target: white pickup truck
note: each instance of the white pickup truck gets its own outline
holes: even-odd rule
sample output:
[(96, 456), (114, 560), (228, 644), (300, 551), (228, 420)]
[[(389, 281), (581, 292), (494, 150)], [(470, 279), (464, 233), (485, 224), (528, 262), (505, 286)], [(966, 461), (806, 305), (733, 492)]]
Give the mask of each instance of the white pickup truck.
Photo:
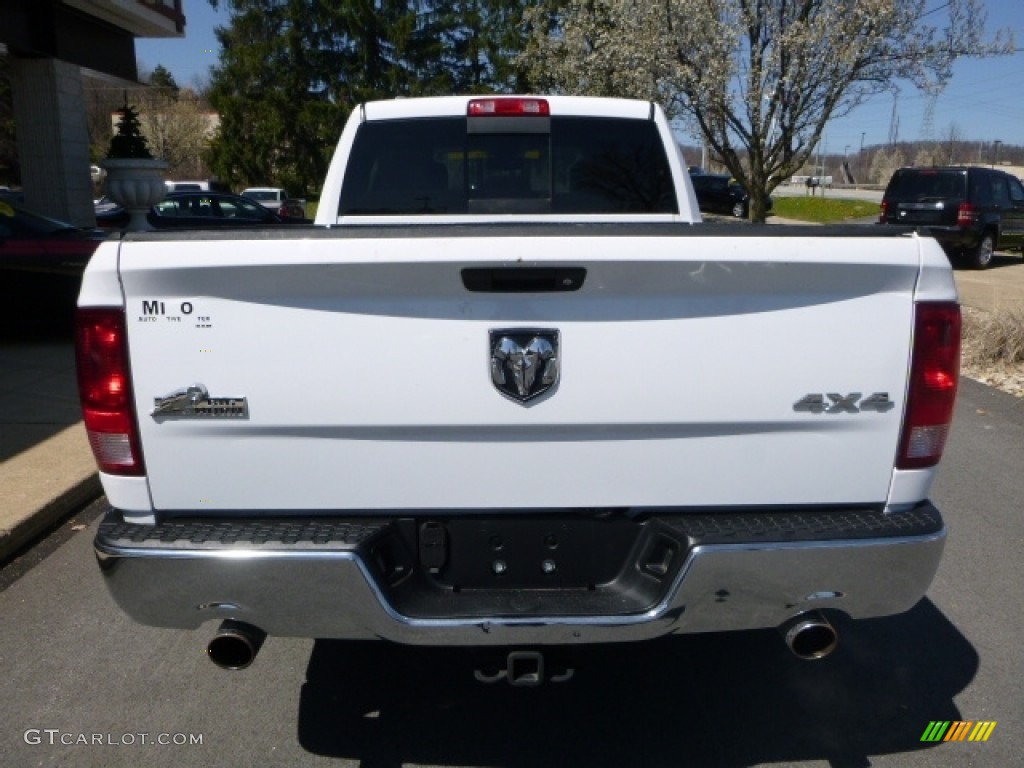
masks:
[(908, 610), (924, 596), (939, 564), (947, 529), (927, 497), (950, 425), (958, 379), (960, 315), (949, 261), (933, 239), (882, 228), (799, 228), (701, 222), (683, 159), (660, 107), (646, 102), (564, 97), (443, 98), (369, 103), (353, 111), (330, 167), (314, 227), (227, 232), (138, 233), (101, 245), (85, 273), (76, 328), (84, 419), (110, 507), (94, 541), (100, 565), (118, 605), (140, 623), (181, 629), (220, 622), (208, 651), (228, 669), (248, 666), (266, 634), (513, 649), (499, 676), (522, 685), (542, 680), (545, 646), (648, 639), (667, 634), (779, 627), (797, 655), (819, 659), (837, 644), (829, 613), (872, 618)]

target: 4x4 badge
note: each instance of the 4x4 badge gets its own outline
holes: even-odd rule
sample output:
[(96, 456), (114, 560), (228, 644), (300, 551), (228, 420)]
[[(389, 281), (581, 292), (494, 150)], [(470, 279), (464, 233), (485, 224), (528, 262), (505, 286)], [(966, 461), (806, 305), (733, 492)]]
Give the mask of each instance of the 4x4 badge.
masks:
[(829, 414), (873, 412), (880, 413), (886, 413), (894, 408), (895, 404), (886, 392), (876, 392), (864, 398), (859, 391), (845, 395), (838, 393), (811, 393), (806, 395), (794, 404), (793, 410), (799, 412), (806, 412), (816, 414)]
[(548, 391), (558, 380), (560, 365), (559, 331), (548, 329), (497, 329), (489, 331), (490, 349), (490, 365), (492, 384), (504, 395), (517, 402), (524, 403)]

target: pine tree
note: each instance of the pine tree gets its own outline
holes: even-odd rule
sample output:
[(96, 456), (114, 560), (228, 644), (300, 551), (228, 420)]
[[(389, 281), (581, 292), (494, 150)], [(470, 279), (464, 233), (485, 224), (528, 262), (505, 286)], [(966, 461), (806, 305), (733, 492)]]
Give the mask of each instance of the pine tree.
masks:
[(152, 154), (149, 149), (147, 139), (143, 134), (137, 109), (125, 103), (119, 111), (121, 115), (116, 134), (111, 139), (107, 156), (111, 158), (152, 159)]
[[(275, 184), (306, 192), (318, 190), (345, 118), (355, 105), (376, 99), (509, 90), (523, 83), (514, 63), (523, 44), (522, 8), (537, 0), (341, 0), (329, 3), (322, 0), (228, 0), (232, 23), (216, 31), (222, 50), (220, 64), (213, 72), (209, 98), (222, 123), (211, 151), (211, 168), (222, 178), (244, 184)], [(216, 7), (220, 0), (208, 0)]]
[(526, 43), (526, 29), (523, 24), (523, 9), (540, 3), (521, 0), (441, 0), (432, 4), (431, 12), (424, 14), (426, 38), (438, 41), (436, 57), (427, 59), (425, 66), (431, 81), (444, 81), (451, 93), (480, 93), (530, 90), (525, 79), (525, 73), (515, 62)]
[(180, 93), (180, 88), (176, 82), (172, 73), (163, 66), (158, 64), (149, 76), (149, 85), (158, 90), (163, 97), (170, 99), (176, 99)]

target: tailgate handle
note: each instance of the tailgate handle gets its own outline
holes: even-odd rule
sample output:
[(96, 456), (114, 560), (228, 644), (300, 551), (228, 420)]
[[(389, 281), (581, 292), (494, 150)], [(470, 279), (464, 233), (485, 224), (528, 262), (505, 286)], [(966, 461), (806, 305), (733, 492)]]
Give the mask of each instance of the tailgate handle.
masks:
[(494, 267), (492, 268), (464, 268), (461, 273), (464, 286), (471, 292), (502, 293), (525, 293), (568, 292), (577, 291), (582, 286), (586, 276), (586, 269), (579, 267)]

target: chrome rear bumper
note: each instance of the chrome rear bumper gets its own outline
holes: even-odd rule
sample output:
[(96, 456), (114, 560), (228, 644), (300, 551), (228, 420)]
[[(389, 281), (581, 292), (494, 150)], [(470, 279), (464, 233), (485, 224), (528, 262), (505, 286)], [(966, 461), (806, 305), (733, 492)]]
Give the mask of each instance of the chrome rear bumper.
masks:
[[(891, 514), (866, 509), (707, 514), (656, 514), (641, 522), (621, 521), (639, 532), (620, 568), (616, 587), (546, 589), (535, 585), (508, 589), (450, 589), (426, 574), (413, 551), (411, 567), (397, 562), (390, 543), (400, 525), (397, 520), (328, 518), (171, 521), (154, 526), (126, 524), (118, 511), (110, 510), (96, 537), (95, 548), (108, 588), (121, 608), (140, 624), (195, 629), (206, 621), (232, 619), (259, 627), (270, 635), (359, 639), (379, 638), (420, 645), (533, 645), (633, 641), (669, 634), (777, 627), (793, 617), (812, 610), (835, 609), (857, 619), (908, 611), (926, 592), (937, 569), (947, 534), (938, 511), (926, 502), (913, 510)], [(574, 518), (550, 518), (571, 525)]]

